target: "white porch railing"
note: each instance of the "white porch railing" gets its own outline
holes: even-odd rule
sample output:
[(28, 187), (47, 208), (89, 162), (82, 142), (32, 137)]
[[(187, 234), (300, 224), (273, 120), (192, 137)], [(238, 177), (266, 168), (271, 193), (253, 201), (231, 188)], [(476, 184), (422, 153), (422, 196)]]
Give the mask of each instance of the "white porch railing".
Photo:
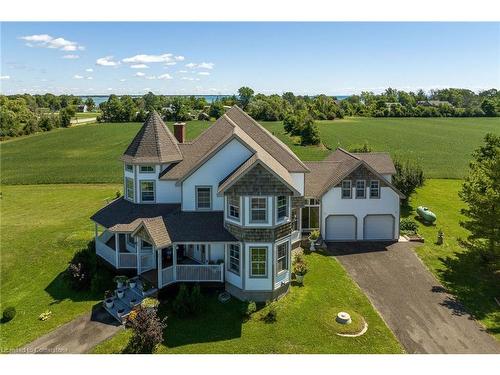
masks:
[(154, 253), (152, 252), (150, 253), (141, 253), (140, 256), (140, 272), (138, 273), (143, 273), (156, 267)]
[(175, 281), (174, 276), (174, 266), (171, 266), (161, 270), (161, 287), (165, 286)]
[(217, 265), (176, 265), (176, 281), (184, 281), (189, 282), (206, 281), (223, 282), (224, 270), (223, 264)]
[(95, 242), (96, 251), (97, 255), (101, 256), (101, 257), (114, 266), (116, 266), (116, 262), (115, 253), (114, 249), (113, 249), (109, 247), (103, 242), (98, 238)]
[(119, 268), (136, 268), (137, 266), (137, 255), (134, 253), (125, 253), (121, 252), (120, 254), (119, 252)]

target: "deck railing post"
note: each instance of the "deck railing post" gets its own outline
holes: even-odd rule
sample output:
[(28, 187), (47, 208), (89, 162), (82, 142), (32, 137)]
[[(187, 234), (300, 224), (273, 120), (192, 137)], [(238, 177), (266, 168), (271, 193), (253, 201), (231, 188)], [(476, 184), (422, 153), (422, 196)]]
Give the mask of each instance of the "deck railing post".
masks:
[(173, 281), (176, 281), (177, 279), (177, 246), (174, 242), (172, 245), (173, 251), (173, 258), (172, 256), (173, 262)]

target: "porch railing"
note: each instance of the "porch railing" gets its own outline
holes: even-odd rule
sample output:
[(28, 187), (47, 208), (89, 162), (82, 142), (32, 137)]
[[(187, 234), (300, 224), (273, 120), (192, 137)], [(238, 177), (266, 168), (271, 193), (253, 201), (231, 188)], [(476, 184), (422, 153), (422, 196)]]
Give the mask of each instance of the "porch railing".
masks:
[(161, 271), (161, 287), (165, 286), (175, 281), (174, 276), (174, 267), (172, 266), (166, 268)]
[(97, 255), (101, 256), (101, 257), (114, 266), (116, 266), (116, 262), (115, 253), (114, 249), (113, 249), (109, 247), (103, 242), (98, 238), (95, 242), (96, 250)]
[(154, 255), (151, 251), (151, 253), (144, 253), (140, 254), (140, 273), (142, 273), (152, 269), (155, 268), (156, 264), (155, 263)]
[(189, 281), (193, 282), (200, 281), (206, 281), (223, 282), (224, 271), (223, 264), (217, 265), (176, 265), (176, 281)]
[(119, 268), (136, 268), (137, 266), (137, 255), (134, 253), (130, 253), (126, 252), (128, 253), (120, 253), (119, 256)]

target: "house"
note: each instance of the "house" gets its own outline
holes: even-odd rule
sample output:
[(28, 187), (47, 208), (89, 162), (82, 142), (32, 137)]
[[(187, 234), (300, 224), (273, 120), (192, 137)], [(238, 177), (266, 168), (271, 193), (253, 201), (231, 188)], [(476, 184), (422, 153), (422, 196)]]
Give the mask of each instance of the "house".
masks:
[(79, 112), (87, 112), (88, 110), (88, 109), (87, 105), (83, 104), (76, 106), (76, 111)]
[(399, 193), (390, 182), (395, 170), (390, 157), (386, 153), (352, 154), (340, 149), (331, 154), (325, 161), (304, 163), (288, 147), (235, 105), (194, 140), (189, 142), (185, 140), (186, 123), (175, 123), (173, 135), (156, 112), (151, 113), (122, 156), (124, 196), (115, 200), (94, 214), (96, 253), (117, 269), (131, 269), (161, 288), (176, 282), (222, 282), (228, 292), (238, 298), (262, 301), (276, 298), (287, 292), (291, 279), (291, 250), (299, 245), (303, 234), (318, 228), (326, 241), (386, 240), (394, 241), (399, 238)]

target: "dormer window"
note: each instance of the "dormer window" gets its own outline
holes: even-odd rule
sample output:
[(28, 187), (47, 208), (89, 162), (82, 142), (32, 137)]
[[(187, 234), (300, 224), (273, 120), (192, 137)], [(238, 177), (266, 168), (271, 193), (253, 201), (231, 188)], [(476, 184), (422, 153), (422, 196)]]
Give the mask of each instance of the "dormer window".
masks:
[(370, 183), (370, 198), (380, 198), (380, 181), (378, 180), (372, 180)]
[(228, 216), (231, 220), (232, 219), (239, 221), (240, 217), (240, 198), (238, 197), (232, 196), (228, 196), (227, 203), (228, 201), (228, 210), (227, 208)]
[(362, 199), (366, 198), (366, 191), (365, 180), (357, 180), (356, 183), (356, 198), (358, 199)]
[(155, 169), (153, 165), (141, 165), (140, 168), (140, 173), (146, 173), (144, 174), (150, 173), (154, 173), (155, 171)]
[(129, 164), (125, 164), (125, 170), (128, 172), (133, 172), (133, 165)]

